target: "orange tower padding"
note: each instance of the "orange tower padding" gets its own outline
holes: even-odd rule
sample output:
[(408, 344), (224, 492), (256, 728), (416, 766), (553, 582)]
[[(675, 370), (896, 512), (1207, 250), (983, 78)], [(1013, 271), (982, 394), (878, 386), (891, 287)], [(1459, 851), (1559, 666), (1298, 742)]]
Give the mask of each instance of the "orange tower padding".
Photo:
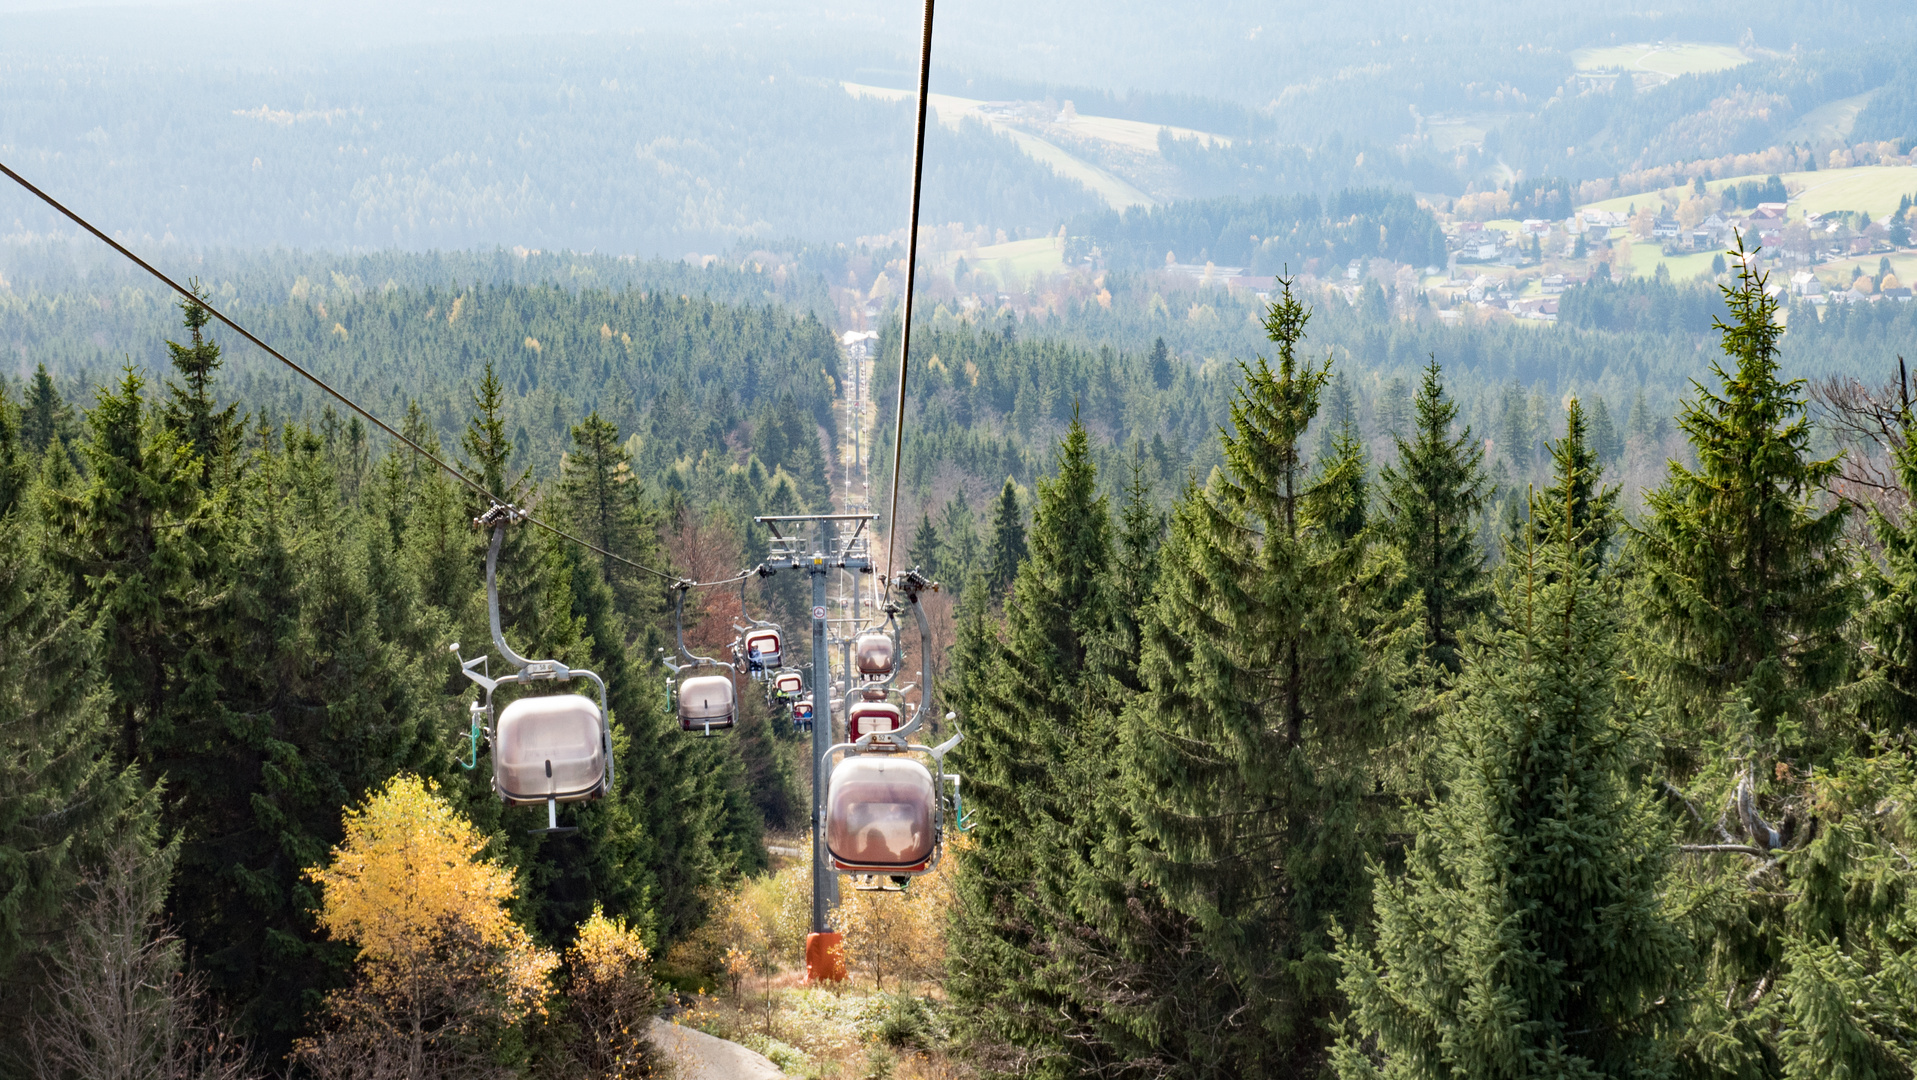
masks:
[(805, 952), (807, 977), (808, 981), (844, 981), (847, 977), (844, 955), (842, 935), (834, 932), (808, 934), (806, 941)]

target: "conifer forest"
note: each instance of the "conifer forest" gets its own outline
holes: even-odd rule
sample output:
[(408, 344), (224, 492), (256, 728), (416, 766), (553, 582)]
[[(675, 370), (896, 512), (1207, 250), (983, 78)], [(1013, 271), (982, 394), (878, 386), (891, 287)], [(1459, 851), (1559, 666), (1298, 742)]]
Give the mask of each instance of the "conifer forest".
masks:
[(1868, 1080), (1917, 1077), (1917, 336), (1917, 134), (1905, 68), (1917, 16), (1881, 0), (1846, 0), (1824, 18), (1766, 0), (1735, 16), (1695, 0), (1554, 13), (1386, 1), (1360, 13), (1225, 0), (1181, 17), (1146, 3), (939, 6), (865, 0), (580, 6), (236, 5), (214, 0), (0, 3), (0, 1078), (11, 1080)]

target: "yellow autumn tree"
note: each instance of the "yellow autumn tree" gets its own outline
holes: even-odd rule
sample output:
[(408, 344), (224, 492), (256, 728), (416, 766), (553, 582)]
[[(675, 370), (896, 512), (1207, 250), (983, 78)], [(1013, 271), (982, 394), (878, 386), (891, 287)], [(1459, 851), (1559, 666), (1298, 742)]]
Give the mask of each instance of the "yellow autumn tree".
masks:
[(943, 976), (945, 958), (945, 925), (954, 900), (952, 877), (956, 860), (964, 857), (967, 838), (962, 833), (947, 838), (944, 856), (935, 871), (914, 878), (902, 892), (866, 891), (850, 888), (852, 878), (842, 878), (841, 902), (833, 916), (834, 927), (842, 934), (846, 963), (853, 972), (869, 974), (881, 991), (889, 978), (895, 984), (936, 982)]
[(320, 1035), (300, 1043), (299, 1056), (323, 1080), (408, 1078), (490, 1071), (520, 1023), (544, 1010), (558, 956), (534, 945), (505, 909), (515, 892), (511, 871), (481, 856), (487, 840), (426, 780), (401, 774), (344, 816), (344, 840), (332, 850), (331, 864), (305, 872), (322, 890), (320, 928), (359, 949), (354, 985), (327, 996)]
[(655, 1008), (649, 955), (638, 931), (628, 926), (623, 918), (607, 918), (596, 904), (591, 917), (579, 926), (575, 942), (565, 957), (570, 979), (567, 995), (571, 1018), (579, 1031), (572, 1050), (581, 1075), (612, 1080), (650, 1076), (651, 1071), (646, 1025)]

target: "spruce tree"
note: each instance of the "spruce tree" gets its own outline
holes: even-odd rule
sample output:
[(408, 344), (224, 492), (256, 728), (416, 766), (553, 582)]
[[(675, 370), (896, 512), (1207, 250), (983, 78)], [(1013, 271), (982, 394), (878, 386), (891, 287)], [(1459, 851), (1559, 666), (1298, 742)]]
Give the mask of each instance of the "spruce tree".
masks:
[(190, 340), (186, 346), (167, 340), (171, 364), (184, 383), (167, 382), (167, 401), (161, 412), (165, 423), (203, 463), (202, 483), (210, 487), (224, 481), (230, 469), (231, 458), (238, 446), (241, 424), (237, 417), (237, 404), (218, 407), (212, 388), (215, 376), (222, 364), (220, 347), (206, 336), (205, 329), (213, 316), (194, 298), (179, 303)]
[(616, 427), (595, 412), (570, 430), (574, 446), (562, 463), (558, 486), (559, 501), (576, 534), (609, 554), (597, 555), (603, 577), (614, 590), (620, 611), (632, 622), (643, 625), (663, 614), (662, 591), (655, 580), (612, 557), (654, 566), (664, 562), (655, 525)]
[(116, 385), (100, 391), (95, 407), (87, 413), (88, 439), (82, 450), (90, 471), (84, 486), (70, 493), (52, 489), (44, 508), (57, 532), (49, 553), (105, 627), (102, 655), (121, 762), (155, 770), (150, 736), (166, 741), (172, 698), (190, 662), (187, 656), (204, 646), (196, 637), (214, 593), (213, 534), (217, 526), (200, 493), (201, 464), (171, 431), (155, 423), (145, 400), (146, 381), (130, 366)]
[(1370, 487), (1368, 454), (1352, 420), (1348, 419), (1332, 432), (1326, 442), (1326, 453), (1318, 460), (1313, 499), (1313, 514), (1335, 537), (1345, 541), (1356, 541), (1363, 535), (1370, 520)]
[(1453, 435), (1457, 407), (1445, 393), (1436, 359), (1426, 367), (1414, 402), (1413, 439), (1396, 438), (1397, 461), (1381, 469), (1382, 530), (1400, 548), (1407, 571), (1403, 588), (1421, 593), (1426, 636), (1425, 659), (1446, 674), (1459, 669), (1459, 645), (1463, 631), (1488, 605), (1483, 556), (1475, 534), (1475, 519), (1486, 498), (1482, 448), (1468, 426)]
[(1026, 531), (1015, 482), (1008, 477), (994, 506), (989, 549), (987, 555), (986, 585), (995, 596), (1003, 597), (1009, 590), (1027, 553)]
[(941, 571), (957, 592), (973, 579), (973, 571), (980, 568), (979, 541), (975, 517), (967, 499), (964, 487), (960, 488), (942, 510), (939, 522), (941, 537), (939, 560)]
[(1679, 418), (1698, 458), (1695, 469), (1673, 461), (1669, 479), (1646, 497), (1645, 523), (1633, 535), (1643, 663), (1693, 723), (1707, 721), (1733, 697), (1742, 699), (1756, 728), (1736, 733), (1768, 744), (1758, 753), (1815, 754), (1824, 749), (1797, 708), (1806, 696), (1834, 687), (1847, 673), (1851, 653), (1841, 636), (1856, 597), (1840, 541), (1847, 513), (1843, 504), (1820, 510), (1817, 495), (1838, 472), (1838, 460), (1813, 458), (1801, 382), (1779, 375), (1777, 299), (1765, 293), (1765, 279), (1745, 259), (1735, 285), (1723, 287), (1731, 318), (1717, 323), (1730, 369), (1713, 360), (1711, 371), (1722, 391), (1697, 383)]
[(1442, 731), (1438, 799), (1415, 815), (1416, 837), (1401, 877), (1374, 863), (1375, 947), (1348, 937), (1341, 946), (1342, 986), (1352, 1005), (1351, 1024), (1335, 1055), (1339, 1075), (1412, 1077), (1669, 1076), (1686, 1017), (1691, 946), (1662, 903), (1670, 841), (1651, 794), (1631, 783), (1630, 731), (1620, 723), (1619, 589), (1600, 573), (1597, 527), (1578, 505), (1583, 458), (1562, 453), (1556, 485), (1532, 502), (1532, 522), (1503, 571), (1503, 625), (1470, 650)]
[(1590, 440), (1600, 466), (1606, 468), (1616, 465), (1622, 457), (1624, 442), (1603, 398), (1597, 396), (1592, 407), (1590, 417)]
[(1204, 953), (1230, 981), (1243, 1014), (1193, 1035), (1194, 1068), (1228, 1074), (1313, 1068), (1324, 1050), (1320, 1025), (1333, 1008), (1330, 920), (1354, 921), (1364, 909), (1366, 884), (1359, 862), (1370, 841), (1361, 800), (1377, 788), (1371, 758), (1396, 710), (1387, 650), (1366, 639), (1353, 582), (1363, 548), (1337, 537), (1312, 515), (1315, 491), (1300, 443), (1315, 413), (1326, 370), (1296, 356), (1309, 314), (1287, 287), (1265, 322), (1279, 361), (1245, 366), (1224, 439), (1224, 464), (1205, 487), (1192, 482), (1173, 510), (1170, 535), (1161, 551), (1157, 597), (1145, 622), (1141, 671), (1145, 688), (1125, 712), (1122, 753), (1140, 873), (1172, 909), (1190, 919)]
[(42, 453), (56, 437), (72, 445), (74, 433), (72, 411), (62, 398), (47, 371), (44, 363), (38, 363), (27, 389), (22, 409), (21, 438), (25, 448), (37, 454)]
[[(0, 801), (0, 1004), (6, 1031), (16, 1033), (37, 971), (33, 958), (59, 935), (58, 914), (77, 884), (81, 868), (101, 857), (119, 814), (133, 807), (139, 789), (132, 768), (115, 766), (99, 652), (101, 629), (41, 558), (45, 531), (30, 521), (31, 506), (0, 507), (0, 789), (7, 793)], [(0, 425), (0, 451), (10, 434)]]
[[(1588, 427), (1579, 398), (1573, 397), (1568, 403), (1566, 436), (1548, 445), (1553, 464), (1553, 481), (1526, 502), (1568, 507), (1573, 531), (1588, 538), (1593, 557), (1601, 561), (1606, 557), (1620, 518), (1617, 505), (1620, 494), (1618, 487), (1601, 485), (1602, 466), (1588, 432)], [(1535, 505), (1531, 505), (1515, 527), (1508, 531), (1507, 543), (1514, 553), (1523, 551), (1528, 543), (1541, 542), (1553, 520), (1537, 515)]]
[(184, 834), (179, 854), (182, 881), (192, 882), (192, 903), (178, 903), (180, 925), (208, 981), (226, 997), (268, 1052), (282, 1052), (305, 1027), (307, 1011), (347, 959), (338, 944), (313, 938), (309, 913), (313, 899), (303, 875), (339, 837), (339, 810), (400, 771), (440, 775), (451, 762), (450, 733), (425, 661), (444, 657), (442, 640), (391, 622), (413, 608), (403, 576), (391, 575), (375, 590), (368, 518), (347, 505), (323, 438), (309, 428), (290, 426), (251, 460), (239, 493), (242, 512), (226, 527), (224, 589), (205, 619), (204, 648), (181, 672), (168, 740), (155, 746), (165, 765), (168, 822)]
[(1148, 371), (1154, 387), (1162, 391), (1170, 388), (1173, 378), (1169, 350), (1162, 336), (1155, 339), (1148, 358)]
[[(963, 697), (968, 795), (979, 822), (961, 868), (951, 991), (968, 1015), (974, 1041), (1050, 1060), (1069, 1051), (1071, 971), (1044, 970), (1044, 944), (1070, 916), (1060, 910), (1065, 889), (1058, 872), (1071, 861), (1067, 853), (1083, 844), (1089, 803), (1083, 747), (1088, 653), (1108, 626), (1100, 589), (1111, 554), (1108, 506), (1098, 490), (1087, 430), (1074, 419), (1060, 447), (1056, 477), (1039, 480), (1028, 550), (1006, 604), (1004, 643), (986, 651), (974, 640), (965, 647), (986, 654), (983, 670), (969, 671)], [(965, 634), (984, 632), (976, 615)]]
[(1113, 559), (1101, 590), (1106, 625), (1090, 648), (1091, 677), (1085, 682), (1083, 718), (1073, 758), (1086, 798), (1073, 823), (1074, 843), (1058, 846), (1045, 898), (1054, 924), (1048, 934), (1046, 975), (1075, 1024), (1063, 1033), (1081, 1075), (1136, 1068), (1170, 1076), (1196, 1076), (1217, 1063), (1206, 1055), (1212, 1035), (1242, 1006), (1242, 995), (1198, 941), (1198, 923), (1171, 907), (1143, 875), (1132, 844), (1139, 833), (1124, 766), (1122, 721), (1127, 703), (1146, 688), (1140, 673), (1143, 622), (1155, 587), (1166, 518), (1151, 503), (1142, 446), (1134, 442), (1124, 501), (1118, 517)]
[(939, 554), (941, 546), (941, 538), (929, 512), (921, 513), (921, 519), (914, 531), (912, 541), (907, 550), (907, 562), (932, 579), (938, 579), (940, 572)]
[[(1881, 562), (1867, 561), (1862, 568), (1869, 598), (1859, 614), (1869, 658), (1863, 685), (1869, 690), (1866, 714), (1889, 732), (1900, 734), (1917, 726), (1917, 520), (1907, 515), (1900, 524), (1873, 507), (1869, 525), (1882, 550)], [(1907, 412), (1898, 418), (1906, 441), (1893, 452), (1891, 464), (1899, 486), (1906, 495), (1917, 492), (1917, 447), (1909, 439), (1914, 420)]]
[(4, 383), (0, 383), (0, 520), (21, 503), (33, 471), (22, 442), (18, 413), (9, 397)]

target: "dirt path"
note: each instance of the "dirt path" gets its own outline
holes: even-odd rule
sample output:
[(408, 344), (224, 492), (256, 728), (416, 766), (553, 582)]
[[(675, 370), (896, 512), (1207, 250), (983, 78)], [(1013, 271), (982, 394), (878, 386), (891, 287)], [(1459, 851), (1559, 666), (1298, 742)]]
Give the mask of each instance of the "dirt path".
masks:
[(661, 1053), (673, 1063), (676, 1080), (783, 1080), (784, 1074), (769, 1059), (745, 1047), (656, 1017), (651, 1022), (649, 1034)]

